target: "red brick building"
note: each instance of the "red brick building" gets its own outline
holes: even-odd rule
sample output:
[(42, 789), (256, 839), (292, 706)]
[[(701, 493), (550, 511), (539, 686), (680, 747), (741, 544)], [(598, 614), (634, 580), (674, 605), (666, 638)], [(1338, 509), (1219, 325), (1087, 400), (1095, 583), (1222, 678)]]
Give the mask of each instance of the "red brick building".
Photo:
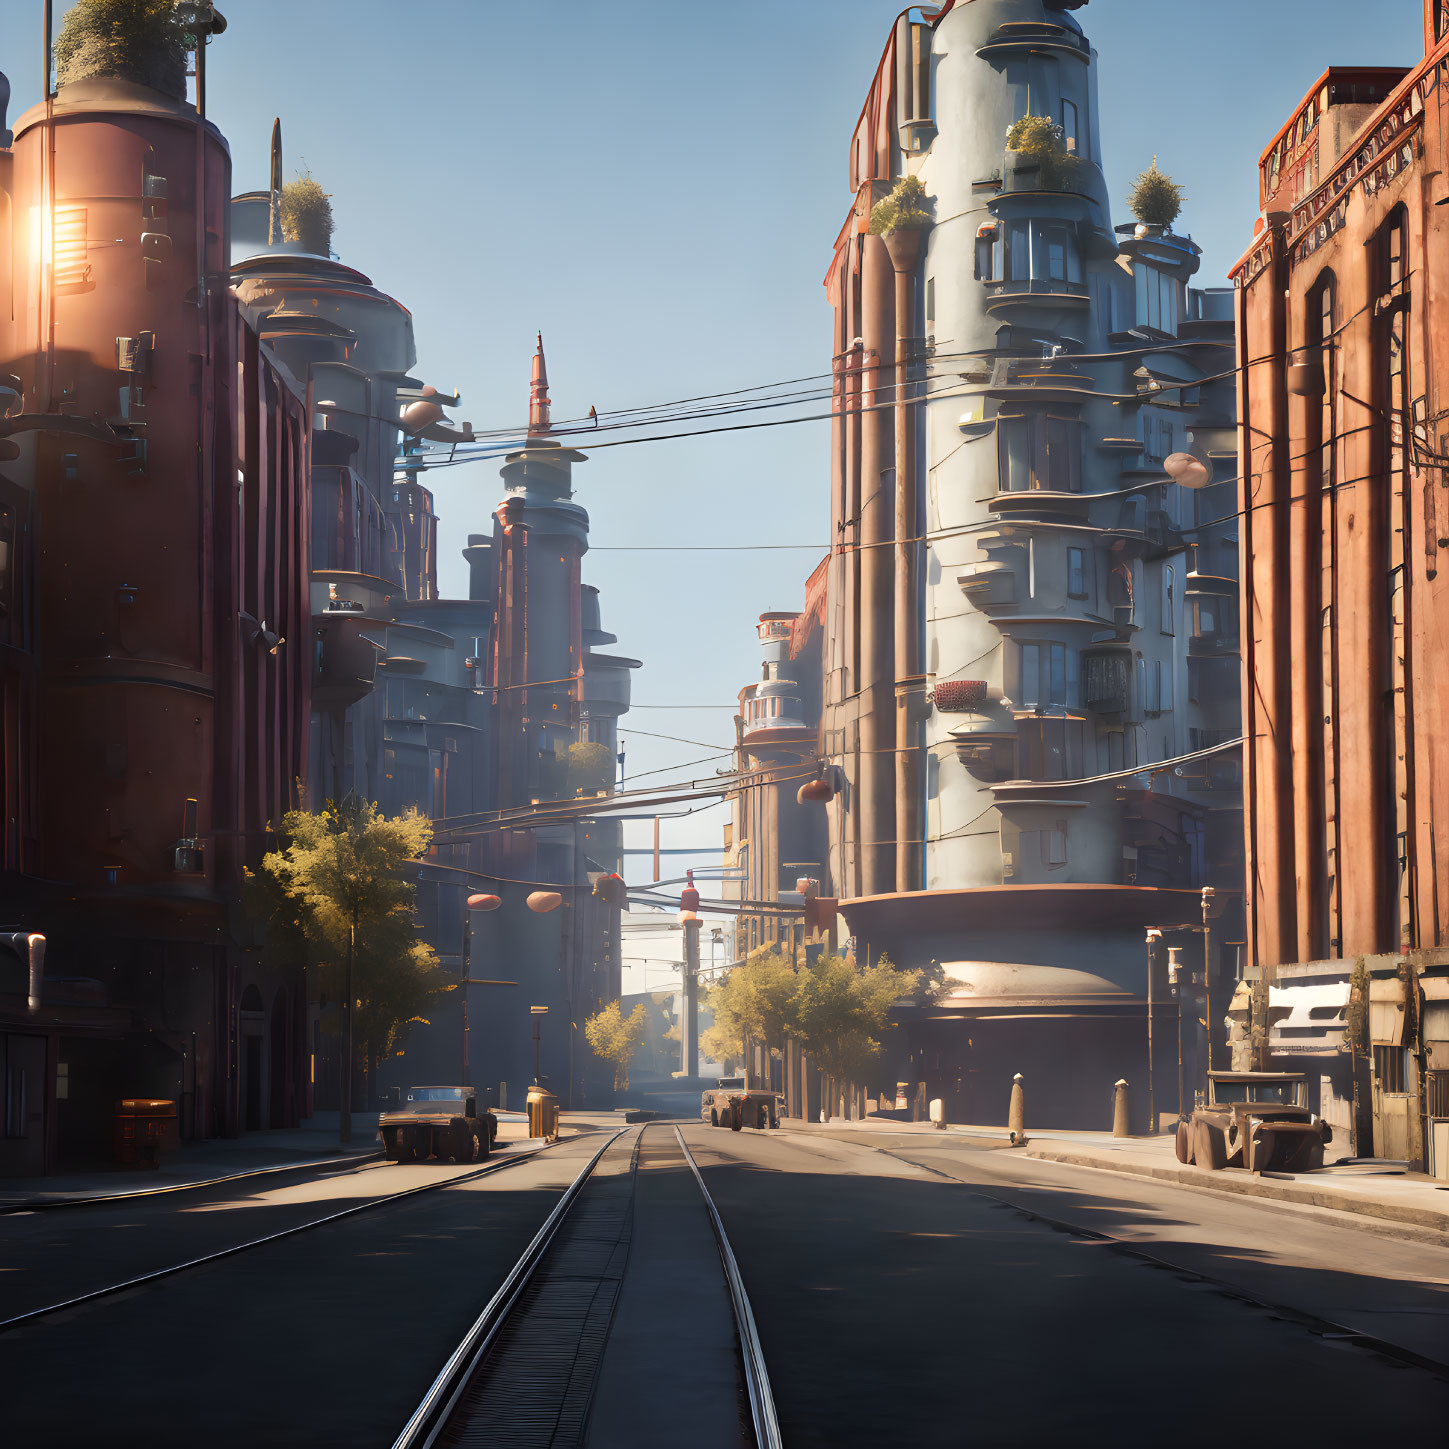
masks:
[(1246, 832), (1250, 866), (1247, 918), (1260, 1049), (1276, 1063), (1301, 1065), (1330, 1119), (1354, 1134), (1357, 1152), (1436, 1163), (1449, 1176), (1449, 842), (1441, 856), (1437, 829), (1449, 815), (1449, 739), (1443, 728), (1449, 689), (1443, 642), (1449, 614), (1449, 230), (1445, 105), (1449, 103), (1449, 4), (1425, 3), (1425, 57), (1409, 70), (1331, 68), (1309, 90), (1261, 157), (1261, 213), (1252, 247), (1237, 268), (1242, 513)]
[(222, 135), (186, 103), (125, 81), (92, 79), (69, 84), (16, 120), (12, 149), (0, 151), (0, 270), (14, 304), (0, 313), (0, 371), (6, 391), (0, 430), (0, 686), (5, 724), (0, 929), (46, 936), (43, 988), (34, 996), (21, 955), (0, 948), (0, 1061), (6, 1105), (0, 1172), (27, 1175), (107, 1151), (114, 1098), (145, 1094), (177, 1100), (185, 1137), (293, 1124), (308, 1111), (304, 984), (261, 966), (241, 902), (243, 879), (305, 772), (308, 731), (308, 401), (242, 318), (227, 283), (230, 158)]

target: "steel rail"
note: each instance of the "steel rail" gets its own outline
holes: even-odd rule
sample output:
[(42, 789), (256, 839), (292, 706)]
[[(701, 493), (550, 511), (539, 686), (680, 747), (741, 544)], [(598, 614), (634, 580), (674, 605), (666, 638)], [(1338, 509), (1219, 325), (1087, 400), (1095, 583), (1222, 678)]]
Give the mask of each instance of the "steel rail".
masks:
[(737, 1263), (726, 1234), (722, 1220), (680, 1127), (676, 1125), (674, 1130), (685, 1159), (693, 1173), (708, 1212), (729, 1287), (739, 1337), (752, 1417), (758, 1449), (782, 1449), (782, 1439), (766, 1365), (754, 1317)]
[(622, 1127), (608, 1138), (573, 1180), (503, 1282), (440, 1370), (418, 1406), (394, 1442), (393, 1449), (430, 1449), (448, 1424), (458, 1402), (520, 1296), (604, 1153), (630, 1129)]
[(217, 1177), (121, 1192), (80, 1197), (50, 1197), (28, 1201), (21, 1199), (0, 1199), (0, 1215), (16, 1215), (62, 1209), (127, 1203), (175, 1193), (199, 1190), (254, 1178), (319, 1168), (335, 1168), (325, 1180), (358, 1172), (382, 1159), (385, 1153), (380, 1149), (368, 1152), (282, 1165), (274, 1165)]
[(471, 1171), (373, 1199), (319, 1218), (159, 1269), (0, 1321), (0, 1334), (76, 1308), (144, 1286), (343, 1219), (430, 1192), (438, 1191), (493, 1174), (528, 1160), (556, 1145), (556, 1141), (484, 1165)]

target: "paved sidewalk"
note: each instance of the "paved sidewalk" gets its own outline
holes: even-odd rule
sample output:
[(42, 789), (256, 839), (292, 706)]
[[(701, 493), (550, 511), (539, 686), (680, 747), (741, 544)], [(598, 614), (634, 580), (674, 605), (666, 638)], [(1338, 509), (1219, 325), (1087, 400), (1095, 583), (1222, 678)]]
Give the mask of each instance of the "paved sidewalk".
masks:
[(1238, 1169), (1210, 1170), (1178, 1163), (1172, 1135), (1122, 1139), (1103, 1133), (1027, 1129), (1027, 1144), (1013, 1149), (1005, 1128), (951, 1125), (943, 1132), (928, 1124), (869, 1118), (862, 1121), (832, 1120), (828, 1125), (788, 1120), (781, 1127), (856, 1140), (890, 1137), (929, 1137), (939, 1142), (970, 1138), (980, 1146), (1020, 1152), (1027, 1157), (1171, 1181), (1196, 1188), (1350, 1212), (1449, 1233), (1449, 1184), (1404, 1170), (1403, 1165), (1382, 1161), (1336, 1161), (1315, 1172), (1294, 1174), (1271, 1172), (1260, 1176)]
[[(120, 1166), (98, 1166), (86, 1171), (37, 1178), (0, 1180), (0, 1208), (80, 1201), (98, 1197), (151, 1194), (163, 1190), (202, 1185), (235, 1177), (311, 1166), (345, 1166), (349, 1160), (362, 1161), (381, 1155), (376, 1110), (353, 1111), (351, 1144), (344, 1146), (338, 1141), (338, 1112), (319, 1112), (296, 1128), (251, 1132), (236, 1138), (184, 1142), (179, 1151), (166, 1155), (155, 1169)], [(500, 1111), (499, 1142), (527, 1141), (527, 1116), (520, 1112)]]
[(184, 1142), (177, 1152), (166, 1154), (157, 1169), (118, 1165), (37, 1178), (0, 1179), (0, 1205), (57, 1202), (194, 1185), (232, 1176), (356, 1158), (362, 1160), (381, 1151), (376, 1136), (376, 1113), (353, 1112), (352, 1143), (344, 1147), (338, 1142), (338, 1113), (317, 1113), (297, 1128), (246, 1133), (236, 1138)]

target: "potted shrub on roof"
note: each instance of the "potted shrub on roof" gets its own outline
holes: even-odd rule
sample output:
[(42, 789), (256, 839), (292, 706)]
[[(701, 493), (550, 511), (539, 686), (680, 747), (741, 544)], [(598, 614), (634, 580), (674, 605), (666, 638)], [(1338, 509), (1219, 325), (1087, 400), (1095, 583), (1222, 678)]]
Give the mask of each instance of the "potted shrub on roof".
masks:
[(334, 225), (330, 197), (308, 173), (282, 187), (280, 195), (279, 219), (283, 240), (323, 257), (329, 257)]
[(1171, 177), (1159, 170), (1155, 154), (1151, 166), (1137, 177), (1128, 195), (1128, 205), (1138, 221), (1136, 232), (1138, 239), (1151, 235), (1160, 235), (1171, 229), (1171, 225), (1180, 213), (1185, 194), (1183, 188), (1174, 183)]
[(119, 79), (142, 85), (180, 102), (186, 99), (187, 55), (196, 43), (191, 31), (197, 6), (169, 0), (80, 0), (67, 12), (54, 51), (57, 85), (91, 79)]
[(870, 233), (882, 237), (896, 271), (903, 271), (913, 267), (918, 257), (922, 232), (933, 223), (925, 205), (927, 200), (924, 185), (916, 175), (905, 175), (900, 178), (889, 193), (871, 209)]
[(1081, 165), (1080, 159), (1067, 150), (1063, 129), (1047, 117), (1028, 115), (1019, 119), (1007, 132), (1006, 149), (1014, 158), (1013, 170), (1016, 174), (1029, 173), (1034, 167), (1040, 187), (1045, 190), (1069, 190)]

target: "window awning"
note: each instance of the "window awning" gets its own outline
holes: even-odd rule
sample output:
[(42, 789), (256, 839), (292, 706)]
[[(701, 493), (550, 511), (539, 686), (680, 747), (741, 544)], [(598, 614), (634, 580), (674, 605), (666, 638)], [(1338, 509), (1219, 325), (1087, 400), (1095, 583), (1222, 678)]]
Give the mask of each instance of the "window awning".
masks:
[(1269, 1049), (1273, 1054), (1331, 1056), (1346, 1048), (1347, 1010), (1350, 984), (1346, 976), (1343, 980), (1326, 982), (1269, 984)]

